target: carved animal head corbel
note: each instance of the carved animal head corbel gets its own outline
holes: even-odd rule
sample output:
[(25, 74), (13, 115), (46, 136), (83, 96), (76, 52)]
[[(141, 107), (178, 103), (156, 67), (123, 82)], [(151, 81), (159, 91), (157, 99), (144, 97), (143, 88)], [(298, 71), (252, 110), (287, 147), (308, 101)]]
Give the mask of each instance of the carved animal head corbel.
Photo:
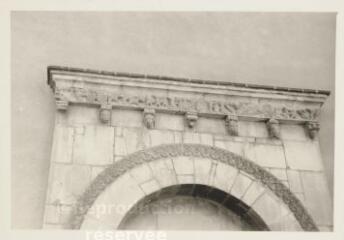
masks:
[(308, 134), (311, 139), (315, 139), (317, 136), (320, 129), (320, 124), (317, 122), (306, 122), (305, 126), (308, 132)]
[(278, 120), (274, 118), (271, 118), (266, 122), (269, 135), (271, 138), (275, 138), (280, 139), (280, 127), (279, 122)]
[(186, 115), (185, 115), (188, 127), (192, 129), (193, 128), (194, 128), (198, 119), (197, 113), (193, 112), (187, 112)]
[(145, 108), (143, 114), (143, 122), (146, 127), (146, 128), (150, 129), (154, 129), (155, 127), (155, 110), (151, 108)]
[(101, 105), (99, 112), (99, 118), (101, 122), (107, 124), (111, 122), (111, 114), (112, 106), (110, 105), (103, 104), (105, 105)]
[(234, 136), (238, 136), (238, 117), (234, 115), (227, 115), (225, 121), (227, 130), (230, 135)]

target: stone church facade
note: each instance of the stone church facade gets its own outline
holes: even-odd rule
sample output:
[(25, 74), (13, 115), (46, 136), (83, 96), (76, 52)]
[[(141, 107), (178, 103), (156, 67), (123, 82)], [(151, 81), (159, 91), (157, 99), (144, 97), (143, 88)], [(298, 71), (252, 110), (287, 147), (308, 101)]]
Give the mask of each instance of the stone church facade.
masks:
[(104, 229), (187, 230), (246, 230), (279, 231), (332, 231), (333, 213), (331, 199), (326, 182), (317, 133), (320, 129), (318, 117), (329, 92), (305, 89), (298, 89), (147, 75), (99, 71), (61, 67), (48, 67), (48, 83), (54, 93), (57, 107), (44, 220), (44, 228), (82, 229), (89, 230)]

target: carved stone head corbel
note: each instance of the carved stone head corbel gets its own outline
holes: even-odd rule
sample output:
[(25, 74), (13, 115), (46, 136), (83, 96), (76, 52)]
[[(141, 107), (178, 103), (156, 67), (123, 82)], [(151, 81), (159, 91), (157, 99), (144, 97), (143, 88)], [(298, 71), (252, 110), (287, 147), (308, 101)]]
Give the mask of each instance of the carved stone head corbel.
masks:
[(279, 122), (278, 120), (274, 118), (271, 118), (266, 122), (269, 135), (271, 138), (275, 138), (280, 139), (280, 127)]
[(143, 114), (143, 122), (145, 126), (149, 129), (154, 129), (155, 127), (155, 110), (151, 108), (145, 108)]
[(56, 100), (56, 106), (57, 110), (62, 111), (67, 111), (69, 103), (67, 100), (57, 99)]
[(308, 131), (308, 134), (311, 139), (315, 139), (317, 136), (320, 129), (320, 124), (317, 122), (306, 122), (305, 126), (307, 131)]
[(238, 117), (234, 115), (227, 115), (225, 121), (227, 130), (230, 135), (234, 136), (238, 136)]
[(99, 118), (101, 122), (107, 124), (111, 122), (111, 114), (112, 106), (110, 105), (103, 104), (105, 105), (101, 105), (99, 112)]
[(193, 128), (194, 128), (198, 119), (197, 113), (193, 112), (187, 112), (186, 115), (185, 115), (188, 127), (192, 129)]

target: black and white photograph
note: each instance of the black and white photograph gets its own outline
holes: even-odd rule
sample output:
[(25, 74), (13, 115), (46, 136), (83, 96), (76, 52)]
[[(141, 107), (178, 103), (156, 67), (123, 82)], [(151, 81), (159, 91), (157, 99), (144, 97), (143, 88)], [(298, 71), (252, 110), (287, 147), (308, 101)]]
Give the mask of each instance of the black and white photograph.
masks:
[(335, 152), (342, 151), (335, 137), (342, 127), (337, 128), (337, 118), (340, 114), (338, 75), (339, 60), (338, 49), (339, 41), (338, 23), (343, 11), (255, 11), (213, 10), (205, 8), (201, 10), (141, 10), (108, 10), (14, 9), (8, 12), (9, 48), (9, 83), (8, 101), (10, 145), (9, 150), (9, 167), (6, 176), (9, 218), (7, 231), (15, 239), (16, 232), (53, 235), (59, 231), (65, 238), (94, 240), (130, 239), (165, 240), (174, 239), (170, 233), (179, 234), (178, 239), (227, 239), (231, 236), (256, 239), (260, 235), (266, 239), (294, 236), (304, 239), (340, 239), (343, 234), (342, 198), (340, 169), (343, 165)]

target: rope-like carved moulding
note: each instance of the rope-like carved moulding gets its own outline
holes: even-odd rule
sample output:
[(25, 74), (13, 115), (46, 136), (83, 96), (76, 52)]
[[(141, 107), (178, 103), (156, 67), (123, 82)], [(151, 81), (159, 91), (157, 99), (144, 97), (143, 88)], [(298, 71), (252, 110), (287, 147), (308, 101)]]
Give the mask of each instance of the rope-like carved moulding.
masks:
[(315, 139), (317, 136), (320, 129), (320, 124), (317, 122), (307, 122), (305, 125), (308, 132), (308, 134), (311, 139)]
[(312, 218), (304, 207), (299, 199), (275, 176), (257, 164), (249, 160), (238, 155), (220, 148), (196, 144), (170, 144), (157, 146), (149, 149), (139, 151), (126, 156), (122, 160), (111, 165), (98, 175), (79, 199), (75, 206), (68, 223), (68, 227), (72, 229), (79, 229), (81, 226), (88, 211), (103, 191), (118, 178), (128, 171), (142, 164), (162, 159), (183, 156), (187, 156), (211, 159), (231, 166), (250, 175), (257, 181), (264, 185), (274, 193), (291, 211), (304, 231), (319, 231)]
[(274, 118), (270, 118), (267, 122), (266, 124), (267, 126), (268, 132), (270, 137), (273, 138), (280, 139), (280, 126), (279, 121)]
[(155, 127), (155, 110), (151, 108), (145, 108), (143, 112), (143, 122), (146, 128), (149, 129), (154, 129)]
[(186, 120), (187, 122), (187, 126), (192, 129), (194, 128), (197, 122), (198, 118), (197, 113), (195, 112), (187, 112), (185, 115)]
[(234, 115), (227, 115), (225, 119), (225, 122), (228, 133), (233, 136), (238, 136), (238, 117)]
[(112, 109), (111, 105), (101, 105), (101, 106), (99, 110), (99, 119), (102, 123), (107, 124), (111, 122), (111, 111)]

